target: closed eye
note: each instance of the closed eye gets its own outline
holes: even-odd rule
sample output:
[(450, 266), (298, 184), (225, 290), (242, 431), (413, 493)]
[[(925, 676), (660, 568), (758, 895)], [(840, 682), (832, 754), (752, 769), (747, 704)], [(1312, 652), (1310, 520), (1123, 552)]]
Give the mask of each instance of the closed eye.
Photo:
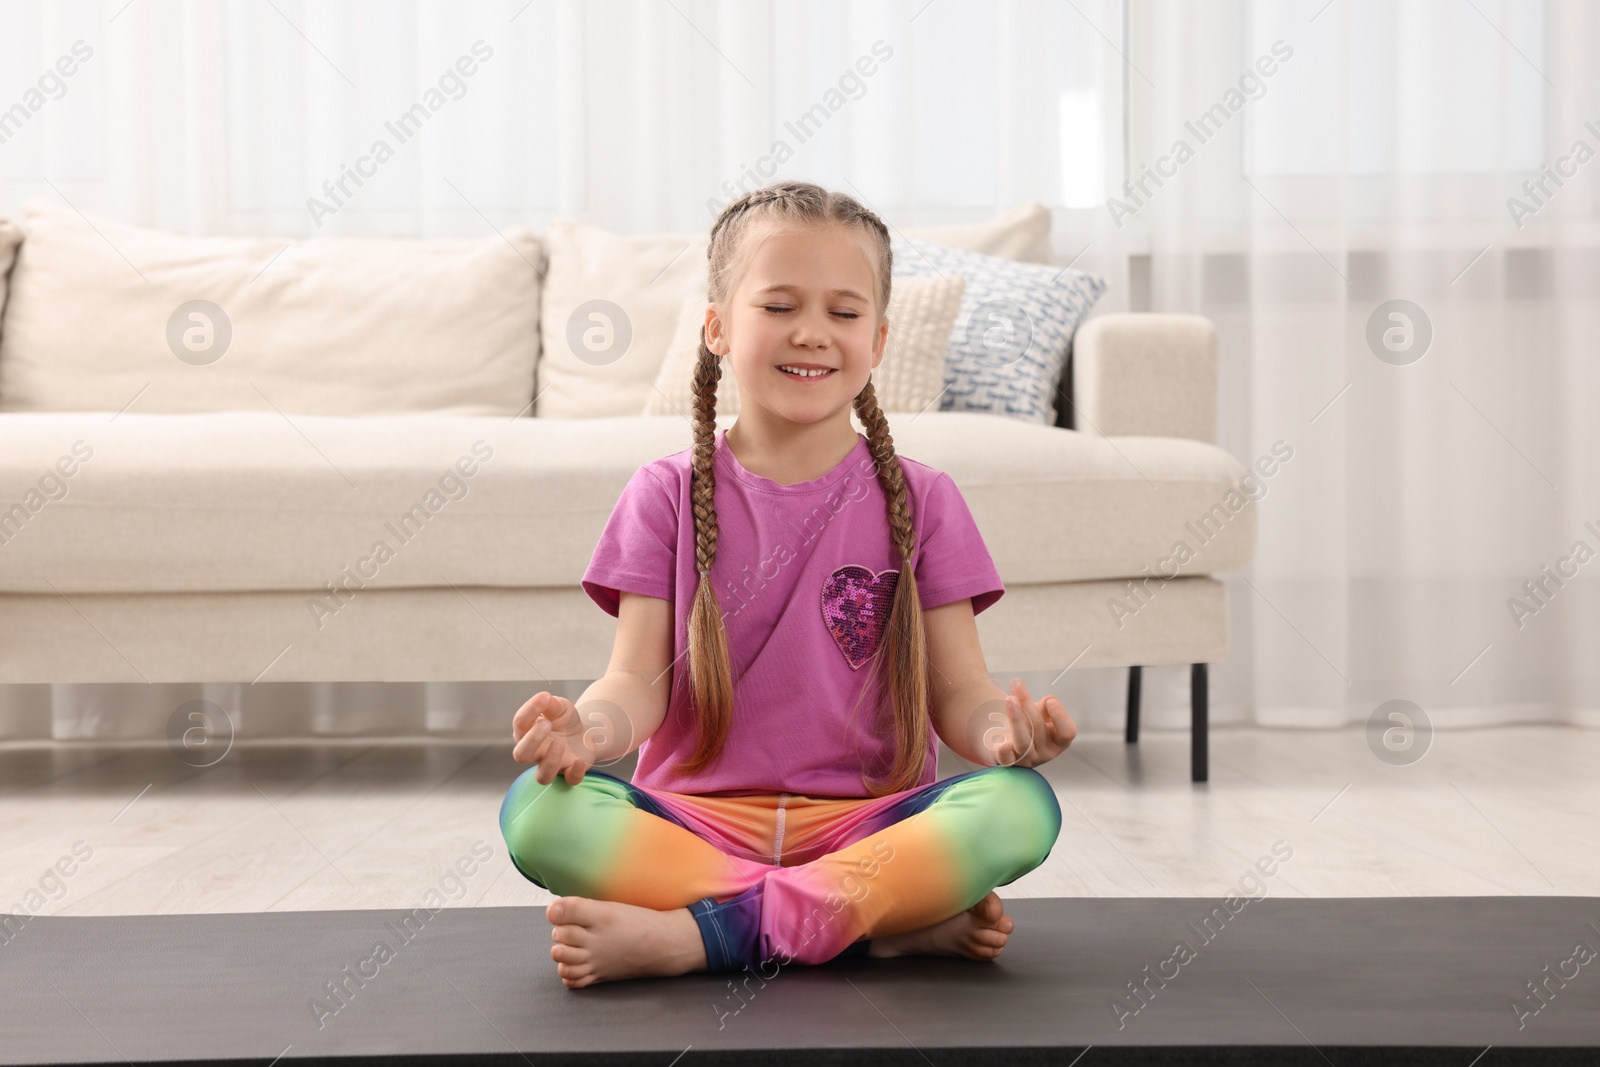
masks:
[[(779, 305), (763, 305), (763, 310), (779, 312), (785, 312), (793, 310), (791, 307)], [(860, 317), (857, 313), (845, 311), (841, 311), (832, 313), (848, 320), (856, 319)]]

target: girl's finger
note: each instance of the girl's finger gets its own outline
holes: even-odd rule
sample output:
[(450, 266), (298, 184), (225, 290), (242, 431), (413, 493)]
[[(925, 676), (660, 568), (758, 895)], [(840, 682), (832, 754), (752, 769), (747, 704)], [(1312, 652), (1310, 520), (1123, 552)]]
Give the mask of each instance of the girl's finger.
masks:
[(1017, 745), (1020, 734), (1011, 698), (1007, 697), (1003, 704), (1007, 727), (1004, 738), (997, 747), (995, 755), (995, 765), (1000, 766), (1010, 766), (1016, 761)]
[(513, 719), (514, 725), (526, 726), (530, 724), (536, 713), (535, 709), (546, 693), (542, 691), (530, 697), (514, 714)]
[(1019, 706), (1028, 724), (1031, 736), (1038, 738), (1042, 737), (1048, 739), (1050, 735), (1050, 726), (1047, 715), (1038, 703), (1029, 699), (1019, 701)]
[(999, 732), (993, 747), (993, 766), (1008, 766), (1015, 758), (1015, 740), (1018, 735), (1014, 716), (1008, 701), (1003, 701), (1004, 729), (990, 732)]
[(544, 744), (548, 737), (547, 731), (541, 729), (540, 724), (545, 720), (538, 720), (525, 733), (521, 743), (528, 758), (529, 762), (537, 762), (541, 755)]
[(530, 726), (522, 731), (514, 746), (513, 753), (514, 759), (519, 762), (536, 763), (538, 759), (538, 751), (541, 735)]
[(569, 784), (575, 786), (579, 784), (588, 770), (588, 765), (583, 761), (574, 757), (566, 768), (565, 775)]
[(529, 761), (538, 765), (539, 769), (535, 779), (547, 785), (549, 780), (544, 774), (553, 754), (559, 751), (559, 738), (540, 726), (548, 725), (543, 720), (530, 731), (530, 736), (533, 738), (529, 752)]
[(1064, 745), (1069, 744), (1073, 734), (1069, 717), (1064, 707), (1059, 700), (1052, 696), (1046, 696), (1046, 709), (1051, 725), (1051, 733), (1056, 742)]
[(1012, 765), (1021, 761), (1032, 751), (1035, 739), (1033, 725), (1015, 697), (1007, 699), (1007, 712), (1012, 725), (1013, 751), (1014, 757), (1011, 761)]
[(549, 785), (558, 774), (559, 758), (552, 745), (539, 759), (536, 780), (543, 784)]
[(1037, 728), (1046, 741), (1053, 743), (1058, 741), (1054, 723), (1049, 706), (1049, 697), (1047, 696), (1031, 705), (1037, 716)]

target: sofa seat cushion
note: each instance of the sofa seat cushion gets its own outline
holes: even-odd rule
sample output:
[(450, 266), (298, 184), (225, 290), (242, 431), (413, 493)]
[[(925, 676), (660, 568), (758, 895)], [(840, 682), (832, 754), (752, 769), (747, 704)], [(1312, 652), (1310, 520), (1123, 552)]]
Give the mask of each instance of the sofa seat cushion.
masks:
[[(0, 413), (0, 592), (95, 593), (272, 590), (320, 591), (338, 606), (368, 587), (576, 587), (615, 502), (631, 474), (644, 462), (691, 446), (691, 425), (678, 415), (567, 419), (418, 415), (370, 418), (243, 412), (172, 415), (121, 413)], [(1102, 438), (983, 413), (934, 412), (888, 416), (898, 451), (950, 474), (961, 489), (1007, 585), (1128, 577), (1156, 572), (1181, 541), (1191, 546), (1165, 573), (1202, 574), (1243, 566), (1254, 550), (1254, 508), (1235, 486), (1246, 468), (1215, 446), (1190, 439)]]

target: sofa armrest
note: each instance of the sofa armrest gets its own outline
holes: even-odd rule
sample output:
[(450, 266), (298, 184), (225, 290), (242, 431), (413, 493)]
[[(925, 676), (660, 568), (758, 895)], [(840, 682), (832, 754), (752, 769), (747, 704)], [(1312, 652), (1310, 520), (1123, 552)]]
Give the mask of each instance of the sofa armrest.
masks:
[(1109, 313), (1084, 321), (1072, 340), (1074, 426), (1082, 432), (1106, 436), (1166, 436), (1215, 442), (1217, 413), (1217, 333), (1210, 320), (1200, 315), (1155, 313)]

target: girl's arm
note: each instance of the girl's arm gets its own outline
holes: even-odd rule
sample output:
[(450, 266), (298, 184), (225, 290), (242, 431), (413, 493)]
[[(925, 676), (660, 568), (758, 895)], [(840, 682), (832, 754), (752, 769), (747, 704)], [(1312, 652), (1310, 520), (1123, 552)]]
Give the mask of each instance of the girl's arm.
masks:
[(1077, 729), (1063, 706), (1052, 695), (1035, 704), (1019, 681), (1013, 683), (1014, 710), (1007, 711), (1008, 694), (993, 683), (986, 666), (969, 597), (923, 612), (931, 679), (931, 718), (936, 733), (949, 749), (969, 762), (983, 767), (1002, 764), (1032, 767), (1052, 759), (1071, 744)]
[(672, 682), (673, 602), (622, 590), (619, 594), (618, 624), (611, 658), (605, 674), (590, 685), (575, 703), (584, 722), (591, 726), (590, 738), (597, 747), (595, 763), (615, 761), (639, 746), (660, 727), (666, 715)]

